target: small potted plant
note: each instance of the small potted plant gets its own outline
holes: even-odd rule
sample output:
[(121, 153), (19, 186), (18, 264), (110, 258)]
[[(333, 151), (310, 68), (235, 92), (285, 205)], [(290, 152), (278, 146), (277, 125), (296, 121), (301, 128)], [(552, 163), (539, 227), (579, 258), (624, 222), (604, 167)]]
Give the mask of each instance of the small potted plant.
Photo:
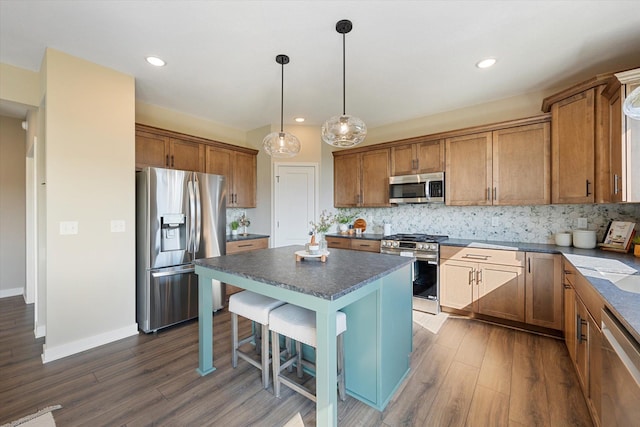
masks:
[(250, 227), (250, 221), (248, 217), (247, 217), (245, 213), (243, 213), (238, 220), (238, 224), (244, 228), (243, 235), (247, 235), (248, 234), (247, 229), (249, 225)]
[(348, 225), (358, 216), (359, 212), (351, 212), (347, 210), (340, 210), (336, 215), (335, 219), (338, 224), (339, 230), (342, 233), (346, 233), (348, 229)]
[(230, 223), (231, 235), (233, 236), (237, 236), (238, 234), (238, 229), (239, 225), (238, 221), (235, 221), (235, 220)]

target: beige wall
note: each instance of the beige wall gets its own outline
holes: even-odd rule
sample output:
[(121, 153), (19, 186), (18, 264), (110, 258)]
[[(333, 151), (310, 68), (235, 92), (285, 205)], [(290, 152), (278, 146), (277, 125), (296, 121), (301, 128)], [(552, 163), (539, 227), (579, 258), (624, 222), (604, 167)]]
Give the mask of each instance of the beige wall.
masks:
[(26, 218), (25, 183), (25, 150), (26, 134), (21, 125), (21, 119), (0, 116), (0, 297), (16, 295), (22, 295), (26, 280), (26, 230), (25, 226)]
[(40, 77), (38, 73), (6, 64), (0, 62), (0, 100), (10, 101), (32, 106), (39, 106), (40, 100)]
[[(135, 119), (134, 78), (51, 49), (46, 52), (45, 116), (46, 162), (46, 339), (44, 360), (49, 361), (137, 333), (135, 318), (135, 188), (134, 182), (135, 156), (134, 123)], [(60, 235), (61, 221), (77, 221), (79, 233), (72, 235)], [(122, 233), (111, 233), (110, 220), (124, 220), (127, 230)]]

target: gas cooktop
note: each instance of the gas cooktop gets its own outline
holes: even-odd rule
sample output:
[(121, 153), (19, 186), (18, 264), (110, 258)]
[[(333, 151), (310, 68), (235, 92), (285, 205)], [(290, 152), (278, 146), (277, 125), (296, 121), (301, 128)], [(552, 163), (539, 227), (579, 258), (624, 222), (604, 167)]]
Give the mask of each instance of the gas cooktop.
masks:
[(384, 236), (384, 240), (402, 241), (409, 242), (422, 242), (431, 243), (440, 242), (447, 239), (449, 236), (439, 235), (417, 234), (393, 234), (395, 235)]

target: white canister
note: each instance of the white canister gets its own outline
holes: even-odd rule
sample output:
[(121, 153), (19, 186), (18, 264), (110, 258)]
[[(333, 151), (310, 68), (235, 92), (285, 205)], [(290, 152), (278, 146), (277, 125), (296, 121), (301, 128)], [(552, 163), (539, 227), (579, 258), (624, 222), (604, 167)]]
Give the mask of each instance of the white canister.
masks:
[(568, 232), (560, 232), (555, 234), (555, 241), (556, 245), (561, 246), (571, 246), (572, 242), (572, 234)]
[(578, 248), (591, 249), (596, 247), (596, 234), (595, 230), (573, 230), (573, 243), (574, 247)]
[(384, 232), (383, 232), (385, 236), (387, 236), (391, 235), (391, 224), (387, 223), (386, 222), (383, 226)]

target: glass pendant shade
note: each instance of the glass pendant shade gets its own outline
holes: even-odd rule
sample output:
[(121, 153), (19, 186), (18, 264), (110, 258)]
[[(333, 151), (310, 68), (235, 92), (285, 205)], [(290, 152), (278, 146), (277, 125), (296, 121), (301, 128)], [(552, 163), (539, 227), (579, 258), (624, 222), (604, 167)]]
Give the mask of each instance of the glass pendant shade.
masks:
[(297, 137), (287, 132), (272, 132), (263, 139), (263, 148), (270, 156), (278, 158), (284, 158), (293, 157), (299, 153), (301, 145)]
[(365, 123), (360, 119), (356, 117), (348, 115), (339, 115), (332, 117), (323, 124), (321, 136), (324, 142), (333, 146), (342, 148), (354, 146), (362, 142), (366, 138), (367, 130)]
[(623, 105), (624, 114), (633, 119), (640, 120), (640, 87), (638, 87), (629, 94), (626, 98)]

